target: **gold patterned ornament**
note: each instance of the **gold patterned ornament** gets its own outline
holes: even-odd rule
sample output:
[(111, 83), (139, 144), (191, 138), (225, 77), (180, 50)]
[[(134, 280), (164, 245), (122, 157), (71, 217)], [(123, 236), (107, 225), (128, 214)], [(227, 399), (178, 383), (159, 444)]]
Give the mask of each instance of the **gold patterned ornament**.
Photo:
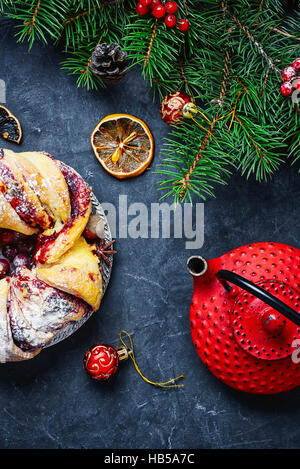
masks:
[[(160, 382), (152, 381), (145, 377), (142, 373), (136, 362), (132, 339), (129, 333), (124, 330), (120, 332), (120, 340), (122, 344), (119, 348), (116, 349), (110, 345), (102, 344), (97, 344), (87, 350), (84, 356), (83, 364), (85, 370), (90, 377), (101, 382), (105, 381), (112, 377), (117, 371), (120, 361), (130, 358), (137, 372), (143, 380), (149, 384), (163, 388), (183, 387), (183, 384), (177, 384), (174, 382), (185, 377), (183, 374), (164, 382)], [(127, 346), (123, 338), (123, 334), (126, 335), (131, 347)]]
[(184, 109), (188, 104), (192, 106), (189, 109), (188, 113), (191, 113), (193, 106), (196, 107), (193, 103), (193, 100), (191, 96), (184, 92), (176, 91), (166, 95), (161, 104), (160, 111), (161, 117), (164, 122), (169, 125), (177, 125), (181, 123), (184, 117), (190, 117), (184, 115)]

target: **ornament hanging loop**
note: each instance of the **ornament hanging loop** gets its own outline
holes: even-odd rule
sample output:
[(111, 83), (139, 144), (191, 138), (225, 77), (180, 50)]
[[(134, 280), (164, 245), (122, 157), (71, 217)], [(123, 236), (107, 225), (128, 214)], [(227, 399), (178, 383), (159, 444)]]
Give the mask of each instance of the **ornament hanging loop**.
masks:
[[(120, 340), (123, 345), (127, 350), (128, 351), (128, 355), (131, 359), (136, 369), (136, 370), (143, 380), (149, 384), (160, 387), (165, 388), (178, 387), (182, 387), (185, 385), (183, 384), (176, 384), (173, 382), (179, 379), (184, 378), (183, 374), (176, 377), (165, 382), (155, 382), (151, 381), (143, 375), (138, 366), (135, 358), (132, 338), (128, 332), (124, 330), (123, 329), (120, 333)], [(128, 347), (124, 341), (122, 335), (125, 334), (128, 338), (130, 342), (130, 348)]]
[[(86, 352), (84, 356), (84, 367), (86, 372), (94, 379), (101, 381), (106, 381), (116, 373), (118, 369), (120, 361), (124, 360), (131, 359), (138, 373), (144, 381), (155, 386), (166, 388), (173, 387), (183, 387), (183, 384), (174, 384), (174, 381), (184, 377), (184, 375), (178, 376), (165, 382), (154, 382), (149, 380), (143, 375), (138, 366), (135, 358), (132, 339), (129, 333), (124, 330), (120, 332), (120, 340), (122, 345), (117, 349), (109, 345), (99, 343), (93, 346), (88, 350)], [(122, 337), (124, 333), (130, 341), (130, 347), (127, 346)]]

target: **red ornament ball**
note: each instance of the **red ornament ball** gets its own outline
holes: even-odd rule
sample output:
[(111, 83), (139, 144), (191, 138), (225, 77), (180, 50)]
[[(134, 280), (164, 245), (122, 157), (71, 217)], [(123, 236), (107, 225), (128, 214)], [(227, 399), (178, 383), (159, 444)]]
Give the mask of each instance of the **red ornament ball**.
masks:
[(172, 28), (175, 27), (176, 23), (176, 21), (177, 21), (175, 16), (171, 14), (166, 16), (164, 21), (165, 23), (168, 28)]
[(140, 1), (136, 6), (136, 11), (139, 15), (143, 16), (147, 14), (149, 12), (149, 8), (146, 6), (144, 6)]
[(190, 26), (190, 24), (188, 20), (184, 19), (180, 19), (178, 23), (177, 22), (179, 30), (183, 32), (187, 32), (189, 30)]
[(152, 0), (140, 0), (140, 3), (144, 6), (150, 8), (151, 4), (152, 4)]
[(177, 12), (178, 8), (177, 3), (173, 1), (168, 1), (165, 5), (167, 13), (171, 14), (175, 14)]
[(288, 81), (295, 77), (296, 76), (296, 72), (294, 68), (292, 66), (288, 66), (286, 67), (285, 67), (282, 73), (282, 78), (284, 81)]
[(292, 66), (296, 71), (300, 70), (300, 58), (297, 58), (292, 64)]
[(283, 96), (288, 96), (292, 93), (293, 89), (293, 88), (292, 84), (288, 81), (287, 81), (283, 83), (280, 88), (280, 91)]
[(161, 117), (164, 122), (169, 125), (176, 125), (180, 123), (182, 119), (183, 113), (182, 115), (182, 110), (185, 104), (189, 102), (192, 102), (192, 98), (188, 94), (184, 92), (176, 91), (177, 92), (170, 93), (164, 98), (161, 104), (160, 111)]
[(84, 356), (84, 366), (85, 370), (93, 379), (98, 380), (106, 380), (115, 374), (118, 368), (119, 362), (118, 354), (116, 350), (112, 347), (108, 345), (102, 344), (98, 344), (88, 349)]
[(164, 5), (158, 4), (153, 10), (153, 16), (159, 19), (160, 18), (162, 18), (166, 13), (166, 9)]

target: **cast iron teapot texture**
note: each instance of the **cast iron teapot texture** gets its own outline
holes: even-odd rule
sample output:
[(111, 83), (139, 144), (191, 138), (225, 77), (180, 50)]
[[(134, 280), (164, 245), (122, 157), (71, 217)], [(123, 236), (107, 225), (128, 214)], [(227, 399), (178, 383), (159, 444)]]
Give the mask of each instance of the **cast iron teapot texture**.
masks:
[(300, 355), (297, 351), (300, 347), (300, 250), (283, 244), (262, 242), (243, 246), (212, 260), (206, 260), (199, 256), (191, 256), (187, 262), (188, 269), (194, 279), (194, 292), (190, 312), (190, 324), (193, 343), (201, 359), (214, 375), (229, 386), (245, 392), (261, 394), (271, 394), (289, 390), (300, 384)]

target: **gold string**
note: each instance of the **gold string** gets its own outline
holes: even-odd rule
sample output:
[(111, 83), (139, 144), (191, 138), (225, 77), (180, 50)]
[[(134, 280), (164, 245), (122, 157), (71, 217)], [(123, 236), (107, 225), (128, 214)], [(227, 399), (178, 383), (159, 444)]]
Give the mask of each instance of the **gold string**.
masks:
[(194, 117), (191, 117), (192, 120), (202, 129), (206, 132), (208, 133), (219, 143), (215, 136), (213, 134), (209, 129), (207, 129), (200, 124), (199, 123)]
[[(144, 381), (155, 386), (158, 386), (163, 388), (178, 387), (182, 387), (185, 385), (183, 384), (169, 384), (179, 379), (184, 378), (184, 375), (180, 375), (176, 377), (165, 382), (153, 382), (149, 380), (143, 375), (138, 366), (135, 358), (133, 344), (132, 339), (130, 335), (127, 331), (123, 330), (120, 333), (120, 338), (121, 342), (126, 349), (138, 373), (142, 378)], [(128, 347), (124, 341), (122, 337), (122, 334), (126, 334), (129, 339), (131, 347), (131, 348)]]
[[(230, 131), (233, 123), (233, 121), (236, 115), (236, 110), (239, 99), (243, 91), (239, 91), (236, 99), (234, 104), (234, 108), (227, 114), (216, 119), (215, 120), (216, 122), (221, 120), (231, 115), (231, 121), (228, 129), (228, 133)], [(199, 127), (207, 132), (219, 143), (218, 141), (211, 131), (202, 126), (193, 116), (189, 116), (189, 118), (193, 120)], [(196, 111), (196, 113), (198, 113), (203, 117), (211, 124), (211, 121), (200, 111), (197, 106)], [(246, 93), (248, 93), (248, 90), (244, 87), (246, 89)]]
[(242, 93), (240, 90), (239, 92), (235, 102), (234, 107), (232, 111), (232, 116), (230, 124), (228, 129), (228, 133), (231, 129), (231, 127), (236, 114), (236, 110), (239, 98)]

